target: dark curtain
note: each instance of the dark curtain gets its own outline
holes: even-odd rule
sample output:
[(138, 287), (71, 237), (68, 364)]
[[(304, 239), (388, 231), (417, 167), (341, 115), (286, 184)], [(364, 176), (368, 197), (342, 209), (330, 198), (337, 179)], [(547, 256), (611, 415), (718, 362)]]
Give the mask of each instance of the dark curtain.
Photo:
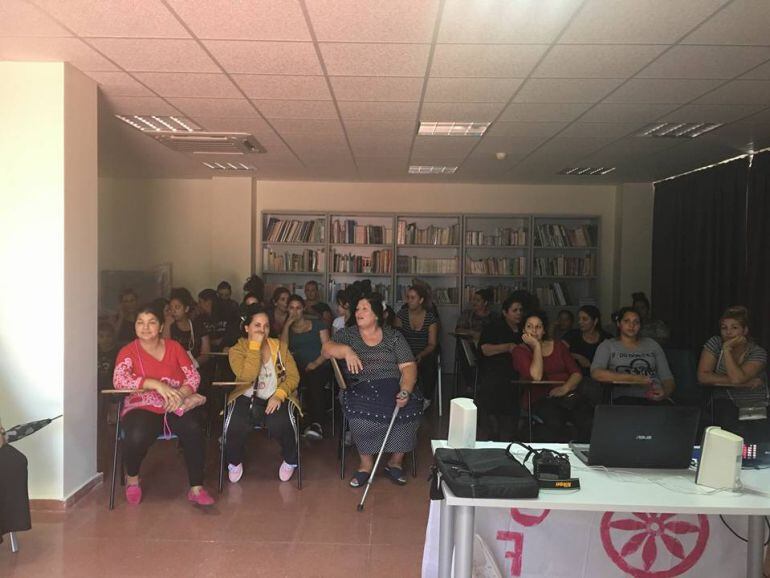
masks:
[(746, 301), (751, 317), (751, 330), (755, 339), (767, 349), (770, 344), (770, 151), (755, 155), (750, 172), (748, 188), (747, 227), (747, 274)]
[(749, 159), (745, 158), (655, 184), (654, 204), (652, 274), (652, 303), (654, 316), (668, 324), (671, 331), (671, 346), (698, 350), (708, 337), (717, 332), (717, 319), (727, 306), (744, 302), (746, 259), (746, 202)]

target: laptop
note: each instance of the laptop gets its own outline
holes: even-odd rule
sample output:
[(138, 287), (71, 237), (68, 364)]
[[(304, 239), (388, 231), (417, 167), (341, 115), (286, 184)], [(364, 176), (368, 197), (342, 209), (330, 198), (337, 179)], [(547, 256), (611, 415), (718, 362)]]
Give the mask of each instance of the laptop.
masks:
[(570, 447), (576, 457), (588, 465), (621, 468), (648, 468), (687, 469), (690, 464), (693, 448), (696, 438), (700, 412), (699, 408), (679, 406), (639, 406), (602, 405), (596, 406), (590, 444), (570, 443)]

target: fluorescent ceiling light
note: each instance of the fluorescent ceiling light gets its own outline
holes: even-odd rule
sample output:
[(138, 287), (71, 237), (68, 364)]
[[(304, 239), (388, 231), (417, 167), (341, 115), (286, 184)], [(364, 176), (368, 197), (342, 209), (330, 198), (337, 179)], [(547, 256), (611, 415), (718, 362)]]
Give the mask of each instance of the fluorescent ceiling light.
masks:
[(614, 171), (617, 167), (567, 167), (558, 172), (557, 174), (575, 176), (601, 176), (606, 175)]
[(463, 122), (420, 122), (418, 133), (421, 136), (474, 136), (479, 137), (483, 135), (491, 123)]
[(409, 174), (424, 175), (449, 174), (454, 174), (458, 168), (457, 166), (446, 166), (410, 165), (408, 171)]
[(650, 124), (641, 130), (636, 136), (645, 137), (672, 138), (695, 138), (722, 126), (722, 123), (710, 123), (706, 122), (696, 123), (681, 123), (664, 122)]
[(256, 167), (242, 163), (236, 162), (208, 162), (204, 161), (202, 164), (213, 170), (226, 171), (257, 171)]
[(122, 115), (116, 114), (115, 116), (119, 119), (142, 132), (159, 132), (163, 131), (172, 132), (191, 132), (200, 131), (201, 128), (188, 119), (180, 116), (131, 115)]

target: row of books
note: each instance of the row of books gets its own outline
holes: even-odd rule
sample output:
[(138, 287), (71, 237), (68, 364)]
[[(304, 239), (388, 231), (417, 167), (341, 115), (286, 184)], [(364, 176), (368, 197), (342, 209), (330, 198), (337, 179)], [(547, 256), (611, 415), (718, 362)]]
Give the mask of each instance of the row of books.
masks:
[[(388, 305), (392, 305), (391, 298), (391, 288), (389, 284), (377, 283), (372, 283), (372, 290), (380, 295)], [(329, 284), (330, 305), (336, 302), (336, 296), (339, 291), (347, 288), (352, 283), (342, 282), (336, 282), (332, 280)]]
[(287, 242), (310, 243), (320, 243), (324, 242), (324, 231), (325, 219), (321, 218), (309, 220), (285, 220), (271, 217), (268, 221), (264, 235), (265, 242)]
[(290, 272), (316, 272), (323, 271), (323, 266), (325, 259), (324, 251), (320, 251), (307, 249), (299, 253), (293, 252), (283, 252), (267, 251), (266, 258), (263, 265), (266, 271), (271, 273)]
[(407, 221), (399, 219), (397, 231), (397, 243), (400, 245), (411, 245), (415, 244), (428, 245), (458, 245), (460, 242), (460, 226), (457, 224), (447, 227), (442, 227), (431, 225), (425, 228), (418, 228), (416, 223), (407, 223)]
[(466, 275), (501, 275), (522, 276), (526, 276), (526, 257), (521, 256), (519, 257), (493, 257), (478, 259), (466, 258), (466, 265), (465, 269)]
[(450, 258), (426, 258), (414, 256), (402, 255), (397, 256), (397, 273), (402, 274), (456, 274), (458, 271), (458, 260), (456, 257)]
[(468, 246), (526, 246), (527, 242), (527, 234), (526, 229), (522, 228), (515, 229), (511, 228), (496, 228), (493, 234), (484, 231), (466, 230), (465, 235), (465, 244)]
[(343, 244), (388, 244), (392, 243), (392, 229), (377, 225), (358, 225), (356, 220), (350, 219), (341, 220), (336, 219), (332, 222), (331, 231), (331, 242)]
[(534, 259), (534, 275), (539, 277), (546, 276), (590, 277), (595, 276), (595, 259), (590, 253), (582, 257), (569, 257), (561, 255), (554, 257), (539, 257)]
[(567, 287), (560, 283), (556, 282), (544, 287), (539, 287), (535, 289), (536, 296), (542, 306), (562, 306), (571, 305), (572, 303)]
[(390, 249), (373, 251), (370, 256), (365, 255), (345, 254), (334, 252), (332, 256), (332, 271), (336, 273), (365, 273), (390, 274), (392, 270), (393, 257)]
[(499, 284), (495, 286), (486, 286), (484, 287), (471, 284), (466, 284), (463, 290), (463, 303), (470, 303), (473, 297), (476, 292), (482, 289), (491, 289), (493, 293), (492, 303), (500, 304), (513, 292), (520, 289), (526, 289), (526, 284), (503, 285)]
[[(438, 305), (456, 305), (461, 291), (456, 287), (434, 287), (432, 290), (432, 294), (433, 302)], [(406, 294), (409, 287), (408, 285), (398, 285), (398, 298), (399, 302), (406, 302)]]
[(585, 225), (574, 227), (566, 227), (562, 225), (554, 224), (543, 224), (537, 226), (535, 230), (535, 246), (549, 248), (576, 247), (594, 247), (598, 246), (597, 232), (597, 225)]

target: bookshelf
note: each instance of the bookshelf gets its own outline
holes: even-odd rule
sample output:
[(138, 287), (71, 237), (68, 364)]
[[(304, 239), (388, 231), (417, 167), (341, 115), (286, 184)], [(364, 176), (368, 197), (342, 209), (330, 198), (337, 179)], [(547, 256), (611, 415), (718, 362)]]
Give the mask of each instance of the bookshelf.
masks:
[(262, 273), (268, 291), (282, 285), (302, 295), (306, 280), (317, 279), (324, 299), (333, 307), (336, 292), (356, 281), (370, 279), (373, 286), (396, 311), (403, 304), (406, 290), (416, 277), (430, 284), (441, 315), (443, 363), (446, 370), (451, 369), (454, 346), (449, 336), (462, 309), (467, 307), (474, 292), (483, 288), (492, 288), (496, 307), (514, 290), (525, 289), (537, 294), (544, 308), (551, 316), (560, 308), (575, 310), (582, 304), (599, 302), (599, 218), (592, 216), (528, 215), (478, 215), (308, 212), (300, 213), (264, 212), (262, 216)]

